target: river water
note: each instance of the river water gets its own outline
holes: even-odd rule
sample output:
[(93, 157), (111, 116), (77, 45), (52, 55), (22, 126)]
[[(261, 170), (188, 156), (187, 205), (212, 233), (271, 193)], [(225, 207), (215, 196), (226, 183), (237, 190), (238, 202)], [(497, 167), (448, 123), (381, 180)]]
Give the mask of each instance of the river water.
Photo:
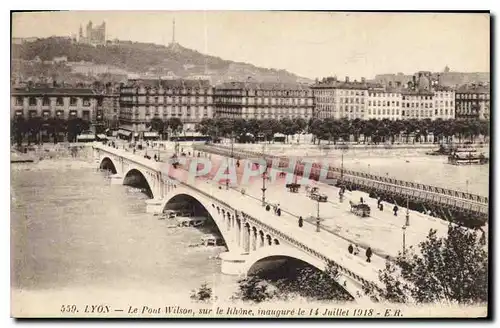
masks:
[(210, 286), (216, 285), (218, 294), (231, 294), (234, 288), (236, 278), (220, 274), (220, 261), (212, 258), (224, 251), (224, 247), (188, 247), (199, 242), (202, 232), (194, 228), (169, 228), (169, 224), (146, 213), (145, 195), (129, 187), (110, 184), (103, 173), (96, 171), (95, 164), (80, 162), (63, 161), (43, 161), (37, 164), (14, 164), (11, 169), (11, 248), (12, 274), (11, 283), (14, 290), (39, 294), (76, 291), (129, 290), (162, 292), (166, 295), (190, 295), (190, 291), (204, 283)]

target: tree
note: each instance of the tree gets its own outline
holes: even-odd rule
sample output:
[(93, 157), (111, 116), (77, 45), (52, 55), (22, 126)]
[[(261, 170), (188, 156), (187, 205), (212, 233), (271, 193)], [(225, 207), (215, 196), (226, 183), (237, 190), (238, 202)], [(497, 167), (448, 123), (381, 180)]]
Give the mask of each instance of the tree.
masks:
[(26, 122), (23, 116), (18, 116), (13, 119), (12, 124), (12, 134), (14, 135), (15, 141), (19, 148), (22, 144), (25, 132), (26, 132)]
[(84, 131), (88, 130), (90, 126), (90, 123), (80, 118), (71, 118), (73, 119), (69, 119), (67, 123), (68, 139), (69, 142), (74, 142), (76, 141), (76, 137)]
[(239, 291), (234, 295), (233, 299), (239, 299), (243, 301), (252, 301), (258, 303), (271, 299), (277, 295), (272, 289), (269, 283), (263, 279), (256, 275), (253, 275), (238, 281), (239, 287)]
[(40, 132), (42, 128), (43, 119), (41, 117), (37, 116), (35, 117), (29, 118), (26, 123), (27, 130), (28, 134), (28, 145), (30, 145), (31, 141), (35, 142), (37, 145), (39, 142), (39, 138)]
[(190, 298), (196, 301), (203, 302), (207, 302), (211, 300), (212, 298), (212, 288), (208, 287), (209, 286), (205, 283), (203, 284), (202, 284), (200, 288), (196, 290), (193, 290), (191, 295)]
[(179, 118), (175, 117), (171, 117), (173, 118), (169, 118), (166, 123), (167, 127), (170, 128), (173, 133), (180, 133), (182, 130), (183, 125), (182, 121)]
[(456, 225), (449, 224), (447, 236), (438, 238), (436, 230), (431, 229), (425, 241), (420, 243), (418, 253), (411, 248), (406, 256), (399, 254), (394, 263), (388, 263), (385, 270), (379, 272), (379, 278), (383, 285), (382, 291), (375, 292), (371, 286), (365, 286), (365, 291), (370, 295), (380, 299), (385, 299), (395, 302), (405, 302), (411, 298), (417, 303), (426, 303), (444, 301), (468, 304), (486, 302), (488, 298), (488, 258), (484, 242), (482, 242), (477, 230), (472, 230)]
[(151, 126), (152, 130), (156, 131), (160, 134), (158, 135), (163, 135), (165, 126), (165, 124), (162, 119), (158, 118), (159, 117), (155, 117), (151, 119)]

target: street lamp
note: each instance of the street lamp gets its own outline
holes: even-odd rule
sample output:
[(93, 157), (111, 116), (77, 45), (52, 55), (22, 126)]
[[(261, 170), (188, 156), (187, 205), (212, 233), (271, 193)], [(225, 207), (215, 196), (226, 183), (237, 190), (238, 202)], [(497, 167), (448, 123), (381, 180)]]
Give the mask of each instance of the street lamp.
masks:
[(409, 215), (409, 197), (407, 194), (407, 204), (406, 215), (406, 219), (405, 226), (410, 226)]
[[(231, 133), (231, 158), (230, 163), (228, 159), (228, 176), (230, 172), (230, 165), (233, 165), (233, 156), (234, 148), (233, 137), (233, 133)], [(226, 181), (226, 190), (230, 189), (229, 188), (229, 178), (227, 178)]]
[(320, 206), (320, 202), (318, 197), (317, 204), (317, 210), (316, 227), (316, 232), (320, 232), (320, 212), (319, 214)]
[(263, 184), (261, 189), (262, 191), (262, 206), (264, 207), (266, 206), (265, 195), (266, 187), (265, 182), (267, 178), (267, 164), (266, 162), (265, 170), (262, 174), (262, 180)]
[(470, 181), (466, 180), (466, 193), (468, 193), (468, 190), (469, 182)]
[(406, 252), (406, 236), (405, 234), (406, 230), (406, 226), (405, 224), (402, 228), (403, 236), (403, 256), (405, 256)]
[(341, 181), (343, 181), (343, 170), (344, 166), (343, 155), (343, 151), (342, 149), (341, 158), (341, 170), (340, 174), (341, 172), (340, 177)]

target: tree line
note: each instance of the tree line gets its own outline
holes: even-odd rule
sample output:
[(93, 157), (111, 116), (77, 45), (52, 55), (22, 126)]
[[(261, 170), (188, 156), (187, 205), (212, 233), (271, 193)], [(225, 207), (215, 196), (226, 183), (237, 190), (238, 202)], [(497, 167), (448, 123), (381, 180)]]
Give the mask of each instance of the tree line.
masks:
[(65, 139), (69, 142), (73, 142), (76, 141), (76, 137), (83, 132), (89, 130), (90, 126), (90, 122), (79, 118), (73, 118), (68, 120), (57, 118), (52, 118), (44, 119), (41, 117), (33, 117), (26, 119), (21, 116), (11, 120), (11, 135), (18, 147), (26, 140), (29, 146), (31, 143), (38, 144), (43, 143), (42, 134), (47, 135), (55, 143), (62, 141), (61, 138)]
[[(65, 140), (69, 142), (75, 142), (78, 135), (90, 129), (91, 122), (78, 118), (72, 118), (67, 120), (58, 118), (51, 118), (45, 119), (41, 117), (37, 116), (26, 119), (21, 116), (14, 118), (11, 122), (11, 135), (15, 144), (20, 147), (26, 140), (29, 146), (31, 143), (38, 144), (43, 143), (42, 135), (46, 136), (55, 143)], [(178, 118), (171, 118), (164, 121), (159, 118), (153, 118), (147, 126), (162, 134), (168, 131), (175, 133), (181, 132), (183, 127), (182, 121)], [(116, 129), (119, 125), (119, 121), (115, 120), (111, 120), (95, 126), (95, 134), (103, 133), (106, 128)]]
[(390, 120), (386, 119), (380, 120), (373, 119), (367, 120), (356, 119), (352, 120), (327, 118), (323, 119), (311, 119), (307, 121), (301, 118), (290, 119), (284, 118), (279, 120), (273, 119), (265, 119), (259, 120), (255, 119), (209, 118), (201, 121), (196, 127), (197, 132), (214, 137), (234, 137), (245, 143), (244, 136), (248, 134), (254, 137), (261, 136), (271, 143), (276, 132), (286, 136), (286, 142), (289, 136), (308, 132), (314, 136), (314, 141), (320, 144), (321, 140), (335, 143), (341, 140), (365, 143), (392, 143), (399, 142), (408, 143), (428, 141), (431, 133), (433, 134), (435, 143), (451, 143), (454, 137), (458, 138), (459, 142), (468, 141), (475, 142), (478, 136), (489, 137), (489, 121), (467, 120), (449, 120), (437, 119), (433, 121), (429, 119), (419, 120), (414, 119), (406, 120)]

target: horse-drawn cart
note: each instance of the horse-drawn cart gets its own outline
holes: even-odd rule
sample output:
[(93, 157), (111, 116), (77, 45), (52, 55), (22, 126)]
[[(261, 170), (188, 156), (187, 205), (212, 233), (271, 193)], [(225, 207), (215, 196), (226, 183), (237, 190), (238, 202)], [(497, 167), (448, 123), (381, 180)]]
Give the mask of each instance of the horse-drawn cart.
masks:
[(371, 210), (370, 208), (367, 204), (361, 203), (356, 204), (352, 202), (350, 202), (351, 208), (351, 212), (358, 216), (363, 217), (369, 217), (370, 215)]

